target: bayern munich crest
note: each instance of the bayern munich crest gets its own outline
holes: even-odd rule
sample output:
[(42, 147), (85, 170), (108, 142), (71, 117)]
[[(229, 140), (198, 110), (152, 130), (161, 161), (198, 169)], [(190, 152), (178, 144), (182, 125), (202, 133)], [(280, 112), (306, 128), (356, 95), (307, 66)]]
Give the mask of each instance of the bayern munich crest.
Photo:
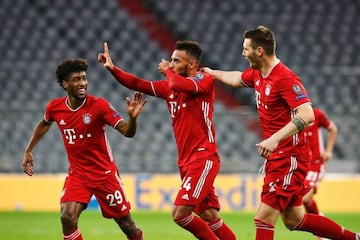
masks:
[(91, 114), (89, 113), (87, 113), (83, 115), (83, 122), (86, 124), (90, 124), (91, 120)]
[(270, 95), (271, 89), (271, 85), (267, 84), (269, 85), (266, 85), (265, 91), (265, 95), (268, 96)]

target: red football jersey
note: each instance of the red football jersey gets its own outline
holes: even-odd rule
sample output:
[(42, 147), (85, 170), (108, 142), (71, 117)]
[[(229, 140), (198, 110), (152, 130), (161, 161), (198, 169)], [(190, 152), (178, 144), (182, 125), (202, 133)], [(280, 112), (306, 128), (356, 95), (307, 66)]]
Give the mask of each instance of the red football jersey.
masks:
[(217, 152), (217, 147), (215, 139), (215, 131), (213, 121), (213, 116), (215, 93), (214, 79), (209, 75), (203, 72), (198, 72), (196, 76), (188, 79), (192, 81), (195, 86), (195, 92), (181, 91), (174, 91), (170, 89), (167, 80), (164, 80), (151, 82), (154, 96), (165, 99), (167, 103), (168, 110), (171, 116), (173, 129), (178, 151), (178, 165), (181, 166), (188, 164), (193, 160), (209, 156)]
[(309, 146), (311, 151), (312, 156), (311, 161), (318, 160), (322, 160), (321, 155), (324, 149), (324, 145), (322, 136), (321, 132), (321, 128), (323, 128), (328, 129), (330, 125), (330, 120), (324, 112), (317, 108), (314, 108), (314, 111), (315, 119), (313, 123), (306, 127), (304, 131), (305, 131)]
[[(267, 77), (263, 78), (260, 70), (249, 68), (244, 71), (240, 80), (246, 86), (254, 88), (257, 107), (259, 117), (265, 139), (269, 137), (286, 125), (294, 116), (294, 110), (301, 105), (310, 102), (310, 98), (299, 77), (282, 63), (280, 62), (275, 66)], [(302, 153), (308, 149), (304, 148), (305, 144), (304, 133), (300, 132), (280, 142), (278, 146), (268, 159), (269, 160), (290, 156), (301, 152)]]
[(111, 72), (118, 82), (131, 89), (142, 92), (146, 94), (160, 98), (165, 99), (167, 103), (168, 110), (171, 116), (173, 129), (178, 152), (178, 166), (181, 167), (185, 165), (190, 164), (193, 160), (203, 158), (212, 155), (217, 151), (217, 147), (215, 139), (215, 131), (213, 121), (213, 116), (215, 93), (215, 86), (213, 77), (199, 70), (194, 77), (184, 77), (177, 74), (170, 68), (166, 71), (167, 80), (151, 81), (143, 79), (126, 72), (115, 66)]
[(67, 97), (57, 98), (49, 102), (46, 108), (44, 119), (48, 122), (56, 122), (61, 133), (68, 157), (69, 163), (68, 173), (76, 175), (90, 181), (100, 181), (105, 179), (108, 175), (116, 170), (116, 164), (105, 132), (106, 124), (114, 127), (123, 119), (111, 105), (111, 104), (104, 99), (89, 95), (87, 95), (83, 104), (76, 109), (71, 109), (67, 102)]

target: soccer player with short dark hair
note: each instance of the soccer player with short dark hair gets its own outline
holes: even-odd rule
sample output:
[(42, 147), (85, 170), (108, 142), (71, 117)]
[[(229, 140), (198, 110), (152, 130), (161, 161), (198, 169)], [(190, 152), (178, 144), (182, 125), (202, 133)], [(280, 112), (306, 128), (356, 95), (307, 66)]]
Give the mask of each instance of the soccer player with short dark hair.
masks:
[[(178, 225), (192, 233), (197, 239), (210, 240), (222, 239), (231, 240), (236, 239), (235, 235), (221, 219), (219, 215), (220, 204), (214, 188), (214, 181), (220, 169), (220, 160), (215, 139), (215, 128), (212, 120), (215, 94), (214, 80), (210, 75), (198, 70), (202, 53), (200, 45), (193, 41), (178, 41), (171, 57), (171, 61), (162, 60), (159, 64), (159, 71), (166, 76), (166, 80), (154, 81), (148, 81), (132, 75), (117, 67), (112, 63), (107, 44), (104, 44), (104, 53), (99, 53), (98, 59), (113, 75), (119, 83), (127, 87), (165, 100), (172, 120), (172, 124), (178, 151), (178, 166), (182, 182), (181, 186), (174, 203), (173, 212), (173, 219)], [(195, 212), (198, 216), (191, 214)]]
[(44, 117), (37, 124), (25, 149), (23, 161), (24, 172), (30, 176), (34, 174), (34, 166), (32, 150), (48, 131), (55, 121), (61, 133), (69, 162), (68, 172), (61, 195), (61, 220), (64, 240), (82, 240), (82, 235), (78, 227), (78, 219), (82, 211), (86, 208), (93, 194), (96, 197), (104, 217), (114, 219), (128, 239), (137, 240), (143, 239), (142, 232), (136, 225), (130, 215), (130, 204), (126, 197), (123, 184), (118, 171), (115, 160), (105, 133), (105, 126), (109, 125), (126, 137), (134, 137), (136, 130), (137, 118), (146, 102), (142, 93), (135, 93), (133, 99), (126, 98), (129, 121), (125, 121), (106, 99), (86, 94), (88, 83), (86, 72), (88, 66), (86, 61), (82, 59), (67, 59), (60, 63), (56, 70), (57, 80), (61, 87), (66, 91), (67, 95), (63, 97), (53, 99), (47, 105)]

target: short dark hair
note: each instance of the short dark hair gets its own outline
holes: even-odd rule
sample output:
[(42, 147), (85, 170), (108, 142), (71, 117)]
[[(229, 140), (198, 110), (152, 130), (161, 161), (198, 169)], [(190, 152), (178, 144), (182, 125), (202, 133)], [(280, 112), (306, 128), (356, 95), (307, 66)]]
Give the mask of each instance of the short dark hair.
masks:
[(274, 34), (273, 33), (270, 29), (261, 25), (256, 28), (251, 30), (249, 30), (244, 32), (243, 37), (245, 39), (251, 39), (251, 45), (254, 49), (260, 46), (264, 49), (267, 55), (271, 55), (275, 54), (276, 43)]
[(58, 84), (63, 87), (62, 82), (62, 81), (67, 79), (71, 73), (77, 72), (86, 71), (88, 66), (87, 61), (83, 59), (67, 59), (63, 61), (57, 66), (56, 72), (57, 80)]
[(181, 40), (176, 42), (176, 45), (175, 49), (178, 50), (184, 50), (190, 56), (194, 58), (199, 62), (201, 61), (202, 54), (202, 50), (200, 45), (199, 43), (195, 41), (185, 40)]

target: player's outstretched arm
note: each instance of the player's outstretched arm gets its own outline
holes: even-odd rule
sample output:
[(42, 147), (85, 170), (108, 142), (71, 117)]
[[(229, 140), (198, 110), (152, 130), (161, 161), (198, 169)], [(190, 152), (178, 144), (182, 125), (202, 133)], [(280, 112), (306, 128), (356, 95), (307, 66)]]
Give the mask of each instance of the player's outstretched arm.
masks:
[(32, 176), (34, 173), (33, 169), (34, 165), (33, 160), (32, 150), (47, 132), (50, 128), (51, 127), (51, 123), (47, 122), (43, 119), (41, 119), (38, 123), (34, 129), (33, 133), (28, 143), (25, 148), (22, 165), (24, 171), (27, 175)]
[(229, 71), (215, 70), (208, 67), (202, 67), (201, 70), (209, 74), (215, 78), (217, 80), (225, 84), (233, 87), (238, 88), (244, 87), (240, 80), (242, 73), (243, 72), (237, 71)]
[(135, 135), (137, 126), (137, 118), (141, 112), (144, 106), (147, 102), (147, 101), (148, 100), (143, 98), (143, 94), (139, 92), (135, 92), (132, 100), (130, 100), (127, 96), (126, 100), (127, 106), (127, 111), (129, 116), (129, 120), (127, 122), (125, 121), (121, 121), (116, 127), (117, 130), (125, 136), (128, 137), (132, 137)]
[(130, 89), (144, 93), (148, 95), (154, 96), (156, 95), (153, 90), (153, 85), (152, 87), (151, 81), (146, 80), (131, 74), (121, 69), (113, 64), (110, 54), (108, 46), (108, 45), (105, 41), (104, 46), (104, 52), (98, 54), (98, 61), (103, 64), (103, 65), (114, 77), (120, 84)]

